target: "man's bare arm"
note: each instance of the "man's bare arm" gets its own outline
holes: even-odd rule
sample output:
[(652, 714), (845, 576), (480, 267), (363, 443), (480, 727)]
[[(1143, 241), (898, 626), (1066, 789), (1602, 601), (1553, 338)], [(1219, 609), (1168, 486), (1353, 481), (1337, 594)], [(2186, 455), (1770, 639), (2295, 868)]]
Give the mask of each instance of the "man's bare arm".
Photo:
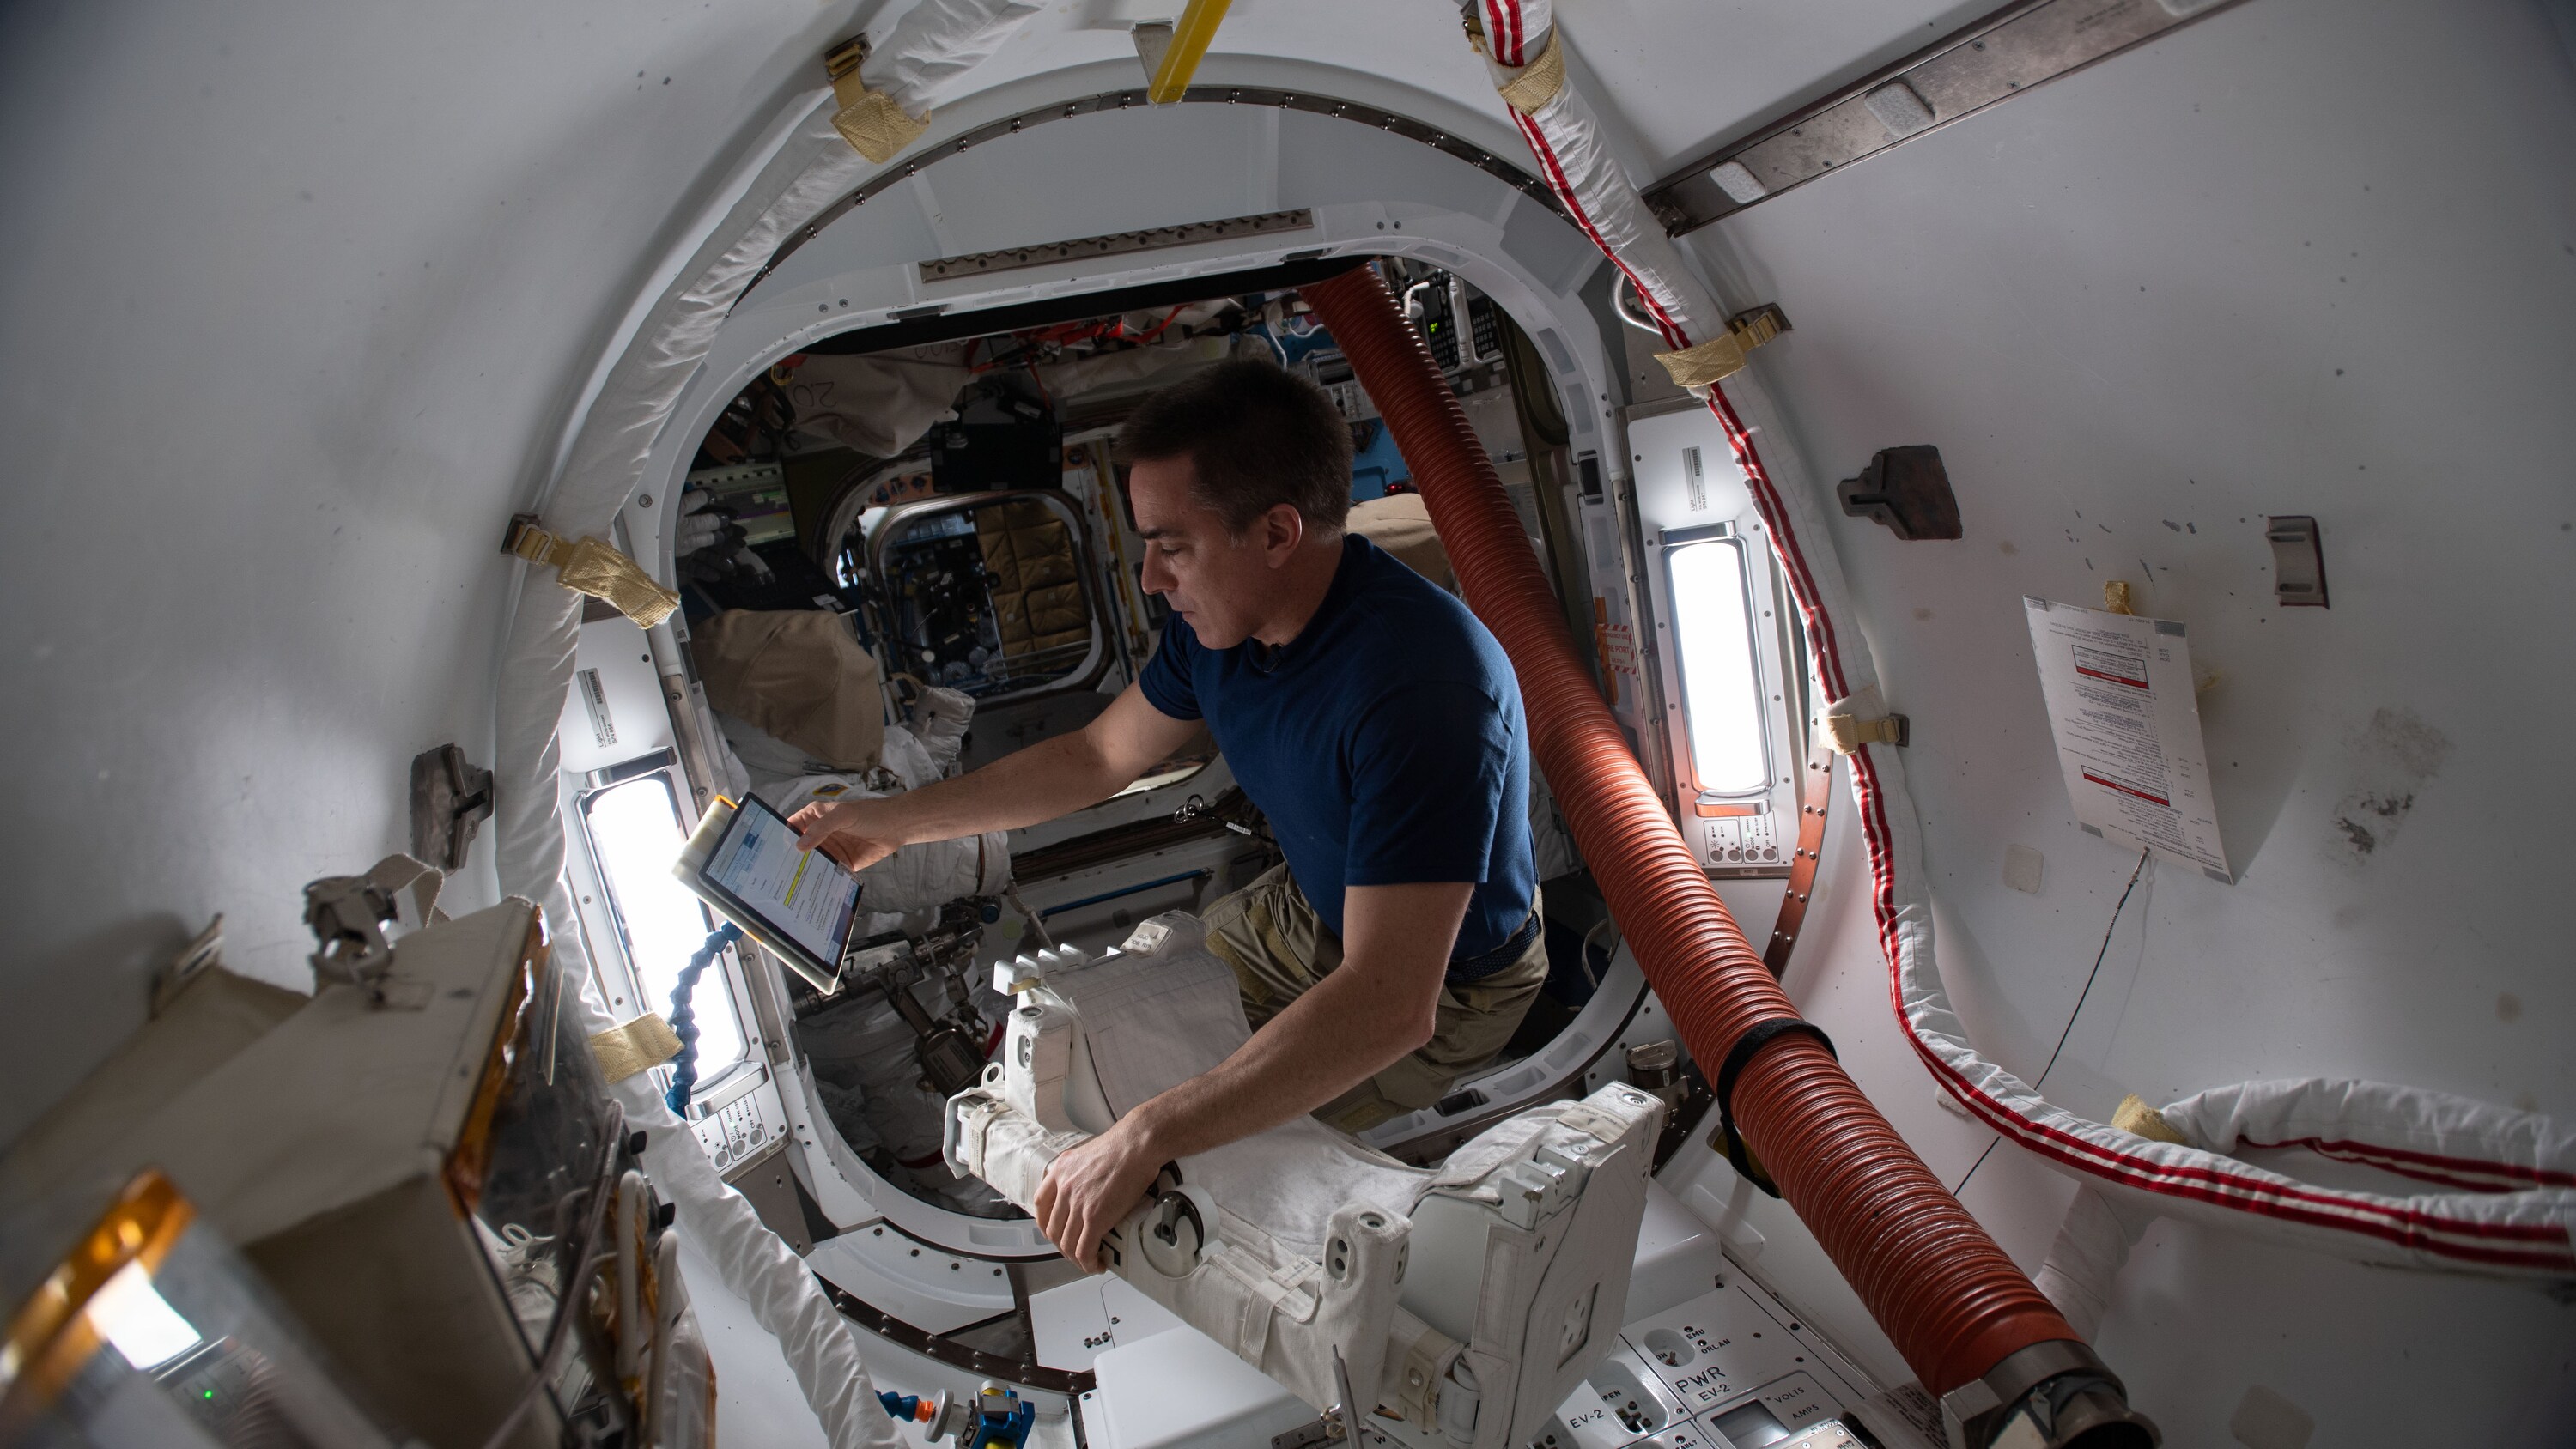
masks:
[(893, 797), (809, 805), (793, 816), (803, 849), (819, 848), (853, 870), (876, 862), (903, 845), (1016, 828), (1053, 819), (1107, 799), (1182, 746), (1197, 728), (1196, 722), (1173, 719), (1157, 710), (1132, 683), (1085, 729), (1040, 742), (971, 773)]
[(1345, 891), (1344, 963), (1284, 1009), (1223, 1063), (1137, 1107), (1107, 1132), (1056, 1159), (1034, 1204), (1042, 1232), (1085, 1267), (1098, 1272), (1098, 1241), (1136, 1204), (1162, 1163), (1240, 1139), (1318, 1108), (1431, 1040), (1447, 961), (1474, 887), (1466, 882), (1353, 887)]

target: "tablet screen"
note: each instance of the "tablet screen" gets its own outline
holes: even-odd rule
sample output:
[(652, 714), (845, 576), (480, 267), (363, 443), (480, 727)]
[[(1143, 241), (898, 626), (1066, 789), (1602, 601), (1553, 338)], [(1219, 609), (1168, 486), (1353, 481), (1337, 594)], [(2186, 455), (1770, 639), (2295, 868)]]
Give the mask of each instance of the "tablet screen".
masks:
[(705, 868), (705, 876), (759, 916), (773, 930), (783, 934), (828, 968), (836, 968), (856, 914), (861, 882), (822, 853), (798, 850), (796, 829), (757, 796), (744, 798)]

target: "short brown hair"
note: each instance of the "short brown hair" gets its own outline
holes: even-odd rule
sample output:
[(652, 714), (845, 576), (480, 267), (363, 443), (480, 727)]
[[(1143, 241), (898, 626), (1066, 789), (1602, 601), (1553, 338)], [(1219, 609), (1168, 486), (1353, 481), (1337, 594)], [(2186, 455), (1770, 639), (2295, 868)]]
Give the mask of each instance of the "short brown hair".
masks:
[(1120, 429), (1115, 453), (1122, 462), (1188, 458), (1195, 474), (1197, 500), (1218, 513), (1230, 531), (1239, 534), (1271, 507), (1292, 505), (1311, 526), (1334, 530), (1344, 527), (1350, 504), (1352, 453), (1348, 427), (1330, 397), (1316, 384), (1265, 360), (1237, 359), (1218, 363), (1150, 395)]

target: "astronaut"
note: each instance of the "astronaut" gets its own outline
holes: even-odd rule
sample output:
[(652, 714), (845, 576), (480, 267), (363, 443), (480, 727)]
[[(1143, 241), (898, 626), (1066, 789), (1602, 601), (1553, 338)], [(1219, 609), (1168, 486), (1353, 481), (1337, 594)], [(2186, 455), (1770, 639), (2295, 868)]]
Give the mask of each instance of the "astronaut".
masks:
[(1316, 385), (1257, 359), (1212, 366), (1148, 398), (1122, 430), (1118, 445), (1145, 554), (1142, 584), (1172, 608), (1159, 648), (1135, 681), (1085, 730), (1043, 741), (964, 776), (889, 799), (818, 803), (795, 814), (803, 844), (858, 869), (907, 844), (1041, 823), (1102, 801), (1181, 748), (1204, 719), (1245, 793), (1266, 814), (1286, 860), (1208, 911), (1209, 947), (1233, 968), (1253, 1035), (1223, 1064), (1152, 1099), (1054, 1163), (1037, 1198), (1038, 1224), (1065, 1253), (1097, 1272), (1101, 1236), (1140, 1201), (1159, 1167), (1309, 1113), (1350, 1131), (1435, 1103), (1459, 1075), (1491, 1061), (1513, 1033), (1547, 973), (1526, 804), (1530, 764), (1522, 700), (1504, 650), (1462, 603), (1346, 527), (1351, 459), (1348, 429)]

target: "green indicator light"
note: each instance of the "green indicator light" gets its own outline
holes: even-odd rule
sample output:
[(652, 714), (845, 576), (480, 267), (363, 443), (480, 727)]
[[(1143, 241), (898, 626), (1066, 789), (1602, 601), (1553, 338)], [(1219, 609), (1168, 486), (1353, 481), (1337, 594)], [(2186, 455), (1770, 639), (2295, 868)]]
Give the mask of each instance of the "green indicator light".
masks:
[(215, 1396), (215, 1390), (209, 1389), (202, 1392), (202, 1397), (207, 1400), (212, 1400)]

